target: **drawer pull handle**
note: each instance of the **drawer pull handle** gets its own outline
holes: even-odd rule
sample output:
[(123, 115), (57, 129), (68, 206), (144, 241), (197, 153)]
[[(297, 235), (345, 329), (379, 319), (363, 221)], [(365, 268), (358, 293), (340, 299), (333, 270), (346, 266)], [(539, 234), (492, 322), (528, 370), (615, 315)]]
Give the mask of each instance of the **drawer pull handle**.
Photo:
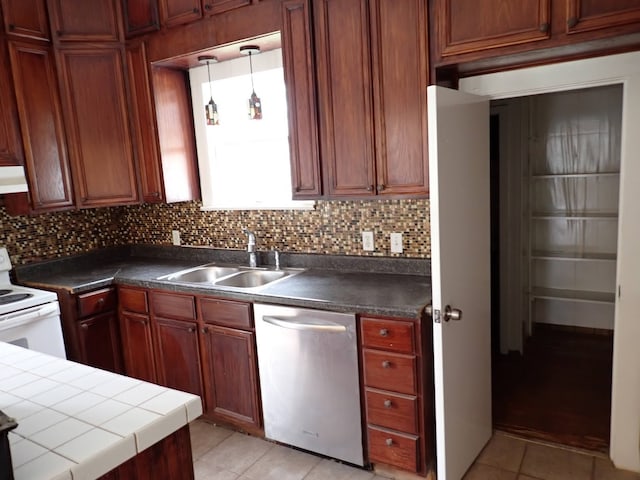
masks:
[(382, 367), (386, 369), (391, 367), (391, 362), (387, 360), (384, 360), (382, 363)]
[(383, 404), (385, 408), (391, 408), (392, 404), (392, 401), (388, 399), (384, 400)]
[(105, 303), (105, 299), (103, 298), (99, 298), (97, 301), (97, 305), (100, 306), (101, 306)]
[(392, 438), (388, 438), (385, 440), (385, 444), (388, 446), (392, 446), (393, 444), (394, 443)]
[(384, 328), (381, 328), (379, 334), (383, 337), (387, 337), (388, 335), (388, 329)]

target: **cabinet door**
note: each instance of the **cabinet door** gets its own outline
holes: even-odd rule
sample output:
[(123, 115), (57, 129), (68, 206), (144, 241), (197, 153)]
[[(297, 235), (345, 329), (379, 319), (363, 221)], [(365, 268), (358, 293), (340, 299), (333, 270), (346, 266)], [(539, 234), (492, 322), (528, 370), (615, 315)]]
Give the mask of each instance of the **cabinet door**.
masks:
[(317, 132), (317, 120), (312, 39), (310, 20), (310, 0), (289, 0), (282, 3), (283, 24), (282, 31), (282, 47), (288, 110), (292, 186), (293, 198), (300, 199), (317, 197), (322, 195)]
[(436, 14), (436, 29), (438, 33), (439, 53), (441, 57), (485, 50), (493, 48), (525, 43), (547, 39), (550, 35), (550, 0), (522, 0), (515, 2), (511, 0), (435, 0), (433, 10)]
[(185, 71), (159, 67), (153, 67), (151, 72), (161, 160), (164, 182), (163, 186), (166, 202), (188, 201), (200, 198), (200, 192), (193, 121), (193, 115), (190, 91), (188, 87)]
[(80, 360), (84, 363), (88, 365), (118, 373), (122, 372), (120, 341), (118, 330), (118, 320), (115, 311), (100, 315), (88, 318), (79, 322), (77, 326), (80, 351)]
[(144, 202), (156, 203), (164, 201), (164, 194), (162, 174), (158, 149), (156, 125), (145, 44), (141, 42), (127, 47), (127, 63), (132, 103), (133, 127), (135, 135), (142, 196)]
[(154, 322), (157, 342), (156, 361), (159, 383), (166, 386), (201, 396), (203, 395), (199, 346), (198, 341), (197, 326), (195, 322), (188, 322), (165, 319), (155, 318)]
[(3, 85), (0, 89), (0, 165), (21, 165), (23, 157), (16, 104), (14, 93), (11, 80), (11, 68), (7, 51), (6, 42), (0, 39), (0, 85)]
[(15, 35), (37, 39), (49, 40), (49, 31), (45, 0), (1, 0), (3, 20), (4, 19), (5, 30), (8, 34)]
[(32, 43), (9, 41), (12, 69), (23, 139), (26, 168), (28, 175), (31, 206), (34, 211), (59, 210), (73, 207), (73, 200), (71, 183), (57, 79), (55, 72), (55, 62), (51, 48)]
[(138, 201), (132, 142), (125, 88), (123, 48), (63, 49), (57, 51), (67, 137), (77, 203), (81, 207), (94, 207), (134, 203)]
[(122, 6), (123, 10), (125, 33), (127, 37), (131, 37), (153, 31), (158, 30), (160, 25), (159, 20), (158, 5), (156, 0), (122, 0), (123, 4)]
[(204, 377), (206, 389), (206, 401), (208, 414), (236, 424), (257, 427), (261, 426), (261, 419), (258, 396), (257, 373), (257, 366), (255, 352), (255, 334), (248, 332), (227, 328), (207, 325), (203, 330), (202, 336), (203, 340)]
[(221, 13), (237, 8), (252, 4), (251, 3), (251, 0), (203, 0), (203, 6), (205, 14), (216, 14)]
[(157, 378), (155, 368), (153, 343), (149, 318), (147, 315), (143, 315), (124, 312), (120, 312), (120, 326), (125, 367), (125, 373), (130, 376), (151, 382), (156, 382)]
[(201, 0), (159, 0), (161, 20), (162, 25), (167, 26), (172, 26), (191, 22), (197, 20), (202, 17)]
[(79, 41), (83, 42), (104, 41), (121, 41), (120, 6), (118, 0), (102, 0), (98, 1), (76, 0), (47, 0), (53, 36), (56, 41)]
[(640, 22), (640, 3), (636, 0), (609, 0), (605, 1), (597, 0), (567, 0), (567, 33), (574, 33), (611, 28)]
[(428, 194), (428, 164), (426, 87), (428, 83), (427, 17), (426, 4), (423, 0), (371, 0), (371, 7), (374, 101), (374, 123), (376, 127), (376, 189), (379, 194), (390, 195), (401, 194), (424, 195)]
[(318, 86), (321, 148), (324, 171), (325, 193), (330, 196), (360, 196), (373, 194), (375, 181), (374, 161), (371, 72), (369, 40), (369, 21), (368, 0), (319, 0), (313, 3), (316, 40), (316, 62)]

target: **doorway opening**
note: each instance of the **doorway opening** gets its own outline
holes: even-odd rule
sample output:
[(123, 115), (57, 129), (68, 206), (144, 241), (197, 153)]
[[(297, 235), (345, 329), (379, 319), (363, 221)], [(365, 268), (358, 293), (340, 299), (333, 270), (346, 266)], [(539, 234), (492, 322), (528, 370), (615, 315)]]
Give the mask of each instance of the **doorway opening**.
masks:
[(609, 451), (614, 315), (615, 298), (622, 111), (622, 85), (608, 86), (495, 101), (491, 105), (491, 188), (492, 290), (493, 416), (495, 428), (529, 437), (597, 451)]

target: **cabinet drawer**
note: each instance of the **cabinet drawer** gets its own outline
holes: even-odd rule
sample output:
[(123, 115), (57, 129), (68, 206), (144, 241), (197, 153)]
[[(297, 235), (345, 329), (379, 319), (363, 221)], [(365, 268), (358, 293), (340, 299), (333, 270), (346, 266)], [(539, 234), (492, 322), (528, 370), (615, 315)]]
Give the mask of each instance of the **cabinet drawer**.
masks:
[(364, 382), (366, 386), (408, 394), (417, 394), (416, 366), (416, 357), (412, 355), (399, 354), (382, 351), (363, 349), (364, 365)]
[(402, 469), (417, 472), (419, 469), (419, 437), (415, 435), (405, 434), (381, 428), (368, 426), (369, 456), (370, 460), (374, 463), (379, 462), (398, 467)]
[(119, 304), (121, 309), (124, 310), (137, 313), (148, 313), (148, 307), (147, 292), (143, 290), (127, 288), (120, 288), (119, 293)]
[(150, 292), (150, 299), (152, 314), (158, 317), (173, 319), (192, 320), (196, 320), (195, 300), (193, 296), (161, 292)]
[(248, 329), (253, 329), (253, 318), (251, 310), (251, 304), (242, 302), (237, 302), (211, 298), (200, 298), (200, 303), (201, 315), (204, 322), (233, 328)]
[(394, 351), (404, 353), (415, 353), (415, 334), (414, 323), (407, 321), (380, 319), (361, 317), (361, 324), (362, 342), (364, 347), (376, 348)]
[(417, 397), (376, 390), (367, 388), (365, 392), (366, 398), (367, 422), (373, 424), (405, 432), (413, 433), (417, 434), (419, 431), (417, 419), (418, 419), (418, 404)]
[(116, 309), (117, 301), (117, 295), (115, 289), (111, 287), (90, 292), (79, 294), (77, 298), (78, 303), (78, 313), (79, 317), (84, 317)]

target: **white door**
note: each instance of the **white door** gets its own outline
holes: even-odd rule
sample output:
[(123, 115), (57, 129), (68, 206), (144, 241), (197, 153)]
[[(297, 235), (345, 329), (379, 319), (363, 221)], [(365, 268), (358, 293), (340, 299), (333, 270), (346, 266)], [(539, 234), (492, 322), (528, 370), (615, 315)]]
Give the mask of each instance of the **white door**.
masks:
[[(489, 114), (489, 102), (485, 98), (430, 85), (428, 89), (432, 290), (437, 462), (438, 480), (460, 480), (489, 438), (492, 431), (491, 408), (490, 281)], [(460, 320), (447, 320), (446, 307), (463, 312)]]

